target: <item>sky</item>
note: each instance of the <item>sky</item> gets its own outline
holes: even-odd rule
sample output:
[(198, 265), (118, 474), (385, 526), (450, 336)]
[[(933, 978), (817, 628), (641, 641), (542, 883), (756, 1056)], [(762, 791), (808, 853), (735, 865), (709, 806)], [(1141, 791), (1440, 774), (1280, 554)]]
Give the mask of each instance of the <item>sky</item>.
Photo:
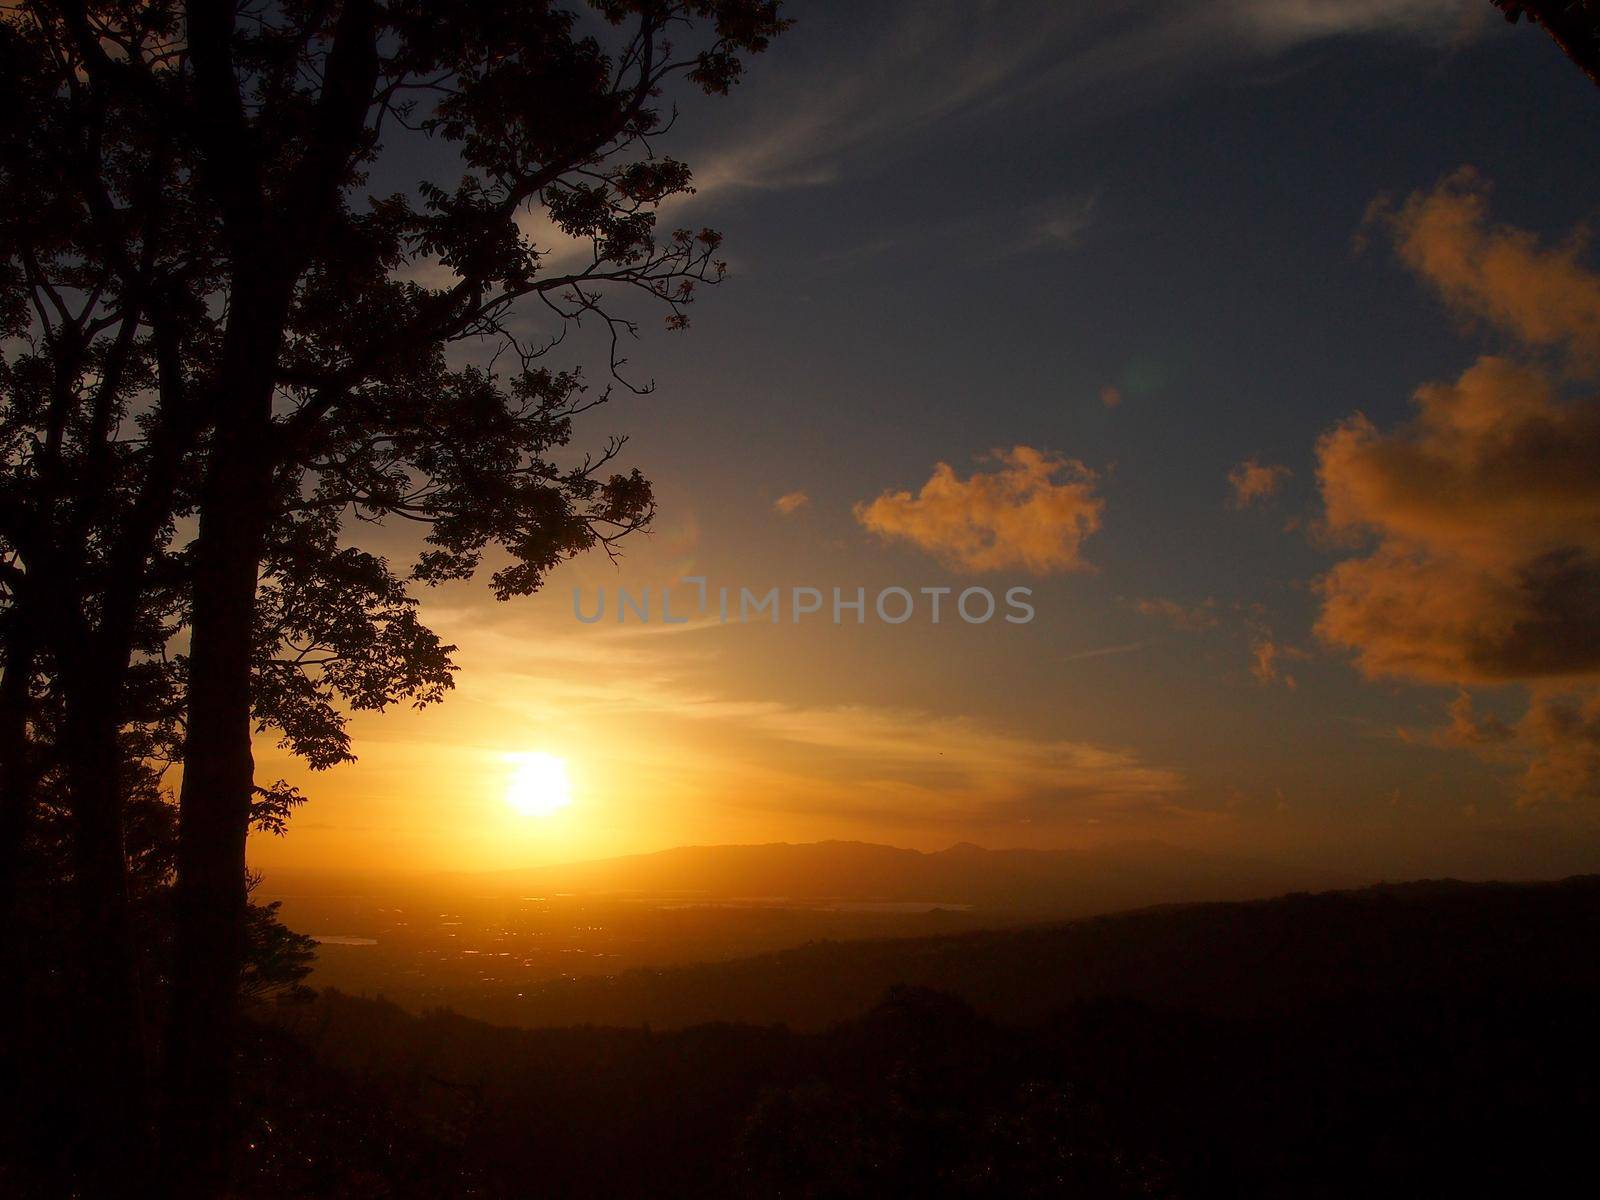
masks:
[[(351, 717), (357, 763), (311, 774), (263, 735), (257, 778), (288, 778), (311, 796), (284, 838), (251, 839), (257, 869), (490, 870), (702, 844), (851, 838), (934, 850), (952, 843), (1065, 848), (1141, 840), (1384, 875), (1544, 876), (1600, 868), (1600, 404), (1600, 263), (1585, 240), (1600, 177), (1589, 146), (1600, 96), (1535, 27), (1506, 25), (1486, 3), (1439, 0), (1172, 0), (1079, 8), (1050, 4), (792, 4), (795, 22), (728, 99), (687, 98), (665, 149), (694, 167), (698, 191), (663, 218), (724, 232), (730, 278), (697, 302), (688, 331), (647, 333), (629, 349), (628, 377), (656, 385), (586, 415), (579, 443), (621, 432), (661, 503), (653, 532), (558, 568), (537, 596), (498, 604), (482, 579), (422, 593), (425, 618), (459, 650), (456, 688), (442, 705)], [(544, 816), (506, 802), (531, 753), (564, 762), (572, 803)], [(782, 590), (783, 619), (718, 620), (721, 589)], [(968, 587), (996, 597), (995, 617), (971, 624), (951, 608)], [(651, 620), (616, 619), (617, 589), (652, 592)], [(873, 610), (884, 588), (910, 593), (912, 618), (894, 625)], [(562, 349), (603, 384), (603, 348), (579, 336)], [(793, 588), (818, 588), (823, 610), (792, 619)], [(1005, 621), (1011, 588), (1027, 588), (1032, 620)], [(867, 608), (832, 621), (833, 589)], [(362, 533), (399, 556), (404, 532)], [(950, 588), (938, 624), (923, 588)]]

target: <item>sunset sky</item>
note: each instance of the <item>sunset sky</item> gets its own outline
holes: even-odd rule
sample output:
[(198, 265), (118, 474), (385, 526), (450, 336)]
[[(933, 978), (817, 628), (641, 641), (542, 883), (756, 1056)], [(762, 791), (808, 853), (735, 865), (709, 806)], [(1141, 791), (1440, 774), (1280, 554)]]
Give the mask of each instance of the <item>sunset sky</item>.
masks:
[[(263, 736), (257, 777), (288, 777), (311, 796), (284, 839), (255, 836), (251, 862), (260, 869), (487, 870), (706, 843), (855, 838), (929, 849), (951, 845), (1067, 847), (1137, 839), (1384, 874), (1547, 874), (1596, 868), (1600, 771), (1600, 263), (1585, 239), (1600, 179), (1589, 145), (1600, 97), (1536, 28), (1506, 26), (1482, 0), (1188, 0), (1083, 6), (882, 4), (809, 3), (729, 100), (691, 100), (663, 148), (693, 165), (700, 191), (666, 219), (725, 232), (731, 277), (697, 304), (686, 333), (650, 332), (629, 350), (628, 375), (657, 385), (585, 416), (579, 448), (621, 432), (661, 502), (654, 533), (559, 568), (537, 597), (497, 604), (482, 581), (425, 593), (426, 618), (460, 650), (456, 691), (439, 707), (354, 716), (356, 763), (313, 775)], [(615, 589), (655, 593), (686, 575), (731, 588), (867, 589), (866, 622), (616, 622)], [(871, 613), (871, 597), (888, 586), (1032, 591), (1032, 623), (914, 619), (891, 627)], [(573, 802), (545, 816), (506, 802), (522, 754), (564, 759)], [(603, 383), (603, 347), (575, 338), (558, 352)], [(361, 532), (399, 558), (408, 531)], [(606, 590), (605, 620), (574, 620), (574, 588), (588, 611)]]

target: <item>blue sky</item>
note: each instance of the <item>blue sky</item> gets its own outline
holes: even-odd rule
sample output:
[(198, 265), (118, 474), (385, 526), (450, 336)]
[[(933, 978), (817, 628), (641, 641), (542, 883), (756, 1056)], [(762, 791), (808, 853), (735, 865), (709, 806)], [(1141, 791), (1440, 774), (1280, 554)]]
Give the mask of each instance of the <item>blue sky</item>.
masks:
[[(1231, 2), (1049, 5), (794, 3), (795, 27), (754, 63), (732, 100), (689, 100), (665, 149), (694, 166), (701, 191), (664, 218), (723, 230), (732, 275), (698, 304), (686, 334), (647, 334), (631, 352), (630, 372), (657, 384), (649, 398), (619, 397), (590, 428), (624, 432), (662, 500), (657, 530), (614, 568), (600, 559), (561, 568), (546, 593), (508, 611), (454, 589), (430, 599), (430, 612), (467, 655), (457, 718), (539, 739), (596, 737), (571, 724), (592, 695), (552, 710), (499, 685), (507, 654), (589, 634), (570, 622), (571, 587), (662, 585), (684, 571), (736, 586), (1032, 585), (1040, 616), (1027, 628), (701, 630), (677, 636), (652, 675), (731, 713), (886, 714), (964, 723), (1005, 740), (1093, 747), (1160, 774), (1161, 803), (1083, 804), (1080, 778), (995, 795), (970, 779), (950, 781), (951, 804), (930, 804), (906, 763), (810, 733), (747, 755), (783, 772), (745, 773), (734, 733), (683, 736), (670, 702), (629, 709), (642, 745), (693, 746), (693, 756), (629, 760), (661, 795), (697, 795), (633, 837), (620, 771), (592, 770), (611, 834), (515, 851), (542, 859), (676, 841), (741, 840), (763, 820), (787, 840), (855, 834), (908, 843), (1072, 844), (1084, 836), (1147, 836), (1310, 857), (1348, 841), (1380, 866), (1567, 868), (1589, 839), (1587, 810), (1518, 807), (1508, 764), (1400, 735), (1442, 723), (1454, 685), (1363, 677), (1345, 649), (1318, 640), (1316, 580), (1348, 552), (1318, 538), (1317, 438), (1358, 411), (1383, 430), (1405, 421), (1419, 385), (1453, 378), (1505, 337), (1450, 310), (1363, 224), (1375, 199), (1423, 193), (1466, 164), (1492, 184), (1492, 217), (1554, 244), (1595, 215), (1600, 173), (1590, 152), (1600, 95), (1535, 28), (1506, 26), (1486, 3)], [(873, 536), (853, 511), (887, 490), (917, 492), (940, 462), (962, 477), (994, 468), (982, 456), (1017, 445), (1057, 454), (1093, 470), (1104, 509), (1074, 571), (967, 575), (912, 543)], [(1288, 468), (1275, 493), (1242, 509), (1230, 501), (1229, 471), (1245, 460)], [(419, 737), (405, 717), (368, 722), (380, 765), (353, 767), (355, 792), (383, 789), (383, 741)], [(1514, 680), (1482, 690), (1480, 707), (1516, 720), (1528, 693)], [(1140, 605), (1177, 604), (1211, 628), (1179, 630)], [(565, 695), (558, 687), (532, 664), (518, 676), (538, 695)], [(1277, 652), (1273, 681), (1251, 671), (1262, 640)], [(887, 798), (852, 806), (851, 778)], [(797, 491), (808, 503), (786, 516), (773, 501)]]

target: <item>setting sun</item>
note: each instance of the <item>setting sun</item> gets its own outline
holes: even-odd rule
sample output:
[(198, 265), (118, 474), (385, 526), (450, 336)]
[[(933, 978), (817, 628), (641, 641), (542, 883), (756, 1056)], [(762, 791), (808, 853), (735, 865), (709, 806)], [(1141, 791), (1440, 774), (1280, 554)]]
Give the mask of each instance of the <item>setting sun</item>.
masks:
[(542, 751), (510, 755), (514, 767), (507, 784), (505, 796), (509, 806), (520, 814), (540, 817), (549, 816), (570, 805), (572, 801), (571, 786), (566, 762), (557, 756)]

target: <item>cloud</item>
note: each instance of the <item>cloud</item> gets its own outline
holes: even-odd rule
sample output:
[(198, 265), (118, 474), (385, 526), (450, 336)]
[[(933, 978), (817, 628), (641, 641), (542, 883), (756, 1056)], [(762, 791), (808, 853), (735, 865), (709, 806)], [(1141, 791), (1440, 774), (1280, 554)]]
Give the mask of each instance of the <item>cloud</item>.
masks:
[(1463, 689), (1449, 707), (1450, 725), (1440, 734), (1443, 744), (1458, 746), (1485, 747), (1500, 745), (1514, 738), (1515, 734), (1510, 726), (1493, 714), (1480, 715), (1475, 709), (1470, 693)]
[(1281, 645), (1268, 634), (1261, 634), (1252, 642), (1250, 668), (1252, 676), (1264, 687), (1279, 683), (1292, 691), (1298, 686), (1295, 677), (1281, 669), (1280, 659), (1305, 657), (1304, 653)]
[(1094, 213), (1099, 197), (1098, 191), (1087, 194), (1057, 198), (1032, 206), (1019, 216), (1026, 233), (1009, 247), (1012, 253), (1072, 248), (1077, 245), (1083, 234), (1094, 224)]
[(1296, 677), (1284, 668), (1287, 662), (1308, 660), (1313, 656), (1306, 650), (1279, 640), (1268, 623), (1263, 606), (1241, 604), (1221, 605), (1209, 598), (1199, 605), (1184, 605), (1169, 599), (1146, 599), (1135, 602), (1135, 609), (1143, 615), (1164, 621), (1177, 630), (1200, 634), (1218, 629), (1226, 620), (1230, 633), (1240, 633), (1247, 639), (1249, 671), (1252, 678), (1262, 687), (1279, 685), (1294, 691), (1298, 685)]
[(1234, 507), (1242, 509), (1257, 501), (1264, 501), (1274, 495), (1280, 486), (1292, 473), (1288, 467), (1279, 465), (1262, 465), (1252, 458), (1238, 464), (1229, 471), (1228, 480), (1233, 493), (1232, 502)]
[[(1340, 563), (1320, 582), (1323, 604), (1318, 630), (1328, 641), (1353, 649), (1365, 674), (1435, 682), (1509, 683), (1600, 676), (1600, 435), (1600, 399), (1562, 400), (1548, 372), (1504, 357), (1485, 356), (1452, 383), (1427, 384), (1415, 393), (1413, 419), (1386, 433), (1358, 413), (1321, 437), (1316, 450), (1326, 529), (1332, 536), (1375, 543), (1369, 554)], [(1561, 251), (1543, 250), (1527, 231), (1487, 224), (1487, 184), (1471, 171), (1459, 171), (1376, 220), (1394, 239), (1399, 257), (1455, 307), (1499, 329), (1524, 349), (1565, 349), (1571, 370), (1600, 366), (1600, 276), (1578, 260), (1582, 241), (1575, 234)]]
[(1097, 647), (1066, 654), (1058, 660), (1064, 663), (1084, 661), (1136, 652), (1144, 648), (1145, 642), (1131, 642)]
[[(1521, 685), (1532, 691), (1527, 711), (1515, 724), (1478, 712), (1464, 689), (1449, 708), (1450, 724), (1414, 740), (1468, 750), (1491, 762), (1521, 764), (1516, 798), (1523, 804), (1600, 798), (1600, 536), (1600, 398), (1564, 399), (1551, 370), (1485, 355), (1453, 382), (1418, 388), (1412, 419), (1386, 432), (1358, 413), (1323, 435), (1316, 448), (1326, 534), (1366, 549), (1336, 565), (1318, 583), (1322, 608), (1315, 628), (1324, 641), (1350, 650), (1365, 675), (1425, 683)], [(1399, 206), (1377, 206), (1369, 226), (1392, 236), (1398, 257), (1461, 315), (1504, 333), (1519, 349), (1556, 358), (1568, 379), (1600, 371), (1600, 276), (1581, 261), (1586, 245), (1580, 233), (1551, 250), (1526, 231), (1488, 223), (1488, 183), (1465, 169)]]
[(1376, 539), (1372, 553), (1337, 564), (1319, 583), (1323, 606), (1316, 630), (1328, 642), (1354, 650), (1365, 674), (1439, 683), (1506, 682), (1600, 675), (1600, 460), (1600, 402), (1559, 403), (1542, 375), (1497, 358), (1484, 358), (1453, 384), (1430, 384), (1416, 393), (1417, 416), (1387, 434), (1358, 414), (1321, 437), (1316, 454), (1327, 529), (1334, 537)]
[[(1458, 31), (1465, 0), (1109, 0), (1089, 22), (1072, 5), (1044, 4), (985, 5), (979, 20), (958, 8), (905, 0), (877, 5), (846, 23), (807, 20), (796, 35), (817, 33), (810, 55), (800, 43), (753, 63), (740, 87), (740, 104), (728, 114), (697, 112), (681, 131), (689, 140), (672, 148), (693, 167), (695, 194), (670, 198), (663, 207), (660, 227), (702, 219), (700, 210), (738, 192), (826, 186), (849, 174), (873, 171), (968, 114), (1046, 106), (1089, 123), (1203, 74), (1274, 57), (1319, 39), (1355, 34), (1441, 41)], [(1022, 236), (1000, 247), (1001, 253), (1072, 245), (1089, 221), (1094, 196), (1044, 202), (1021, 213)], [(555, 274), (582, 267), (592, 254), (589, 244), (565, 237), (537, 210), (518, 217), (525, 233), (545, 252), (543, 270)], [(454, 274), (433, 262), (408, 276), (433, 287), (454, 283)]]
[(790, 516), (810, 503), (810, 497), (804, 490), (797, 490), (784, 494), (776, 499), (773, 506), (781, 515)]
[[(1170, 771), (1146, 766), (1129, 752), (1065, 740), (1036, 739), (1007, 732), (981, 721), (914, 711), (860, 706), (821, 708), (758, 702), (708, 702), (699, 715), (742, 723), (751, 731), (826, 753), (835, 769), (853, 769), (865, 780), (898, 779), (903, 787), (913, 787), (944, 807), (952, 799), (939, 793), (947, 788), (958, 794), (1014, 798), (1044, 791), (1115, 806), (1119, 800), (1170, 796), (1182, 789), (1181, 779)], [(930, 755), (929, 746), (938, 746), (938, 755)]]
[(1214, 631), (1227, 622), (1230, 634), (1240, 634), (1247, 641), (1249, 672), (1256, 683), (1264, 687), (1280, 685), (1290, 690), (1298, 689), (1298, 680), (1284, 666), (1288, 662), (1309, 660), (1312, 656), (1307, 650), (1279, 640), (1268, 623), (1264, 608), (1257, 604), (1241, 604), (1219, 605), (1216, 600), (1209, 598), (1199, 605), (1184, 605), (1170, 599), (1147, 599), (1137, 601), (1134, 608), (1143, 615), (1165, 621), (1174, 629), (1192, 633)]
[(1278, 678), (1276, 663), (1277, 649), (1272, 641), (1262, 640), (1253, 644), (1251, 655), (1251, 673), (1261, 684), (1270, 684)]
[(1506, 330), (1527, 347), (1564, 350), (1578, 368), (1592, 370), (1600, 365), (1600, 276), (1581, 261), (1589, 248), (1586, 230), (1575, 230), (1562, 244), (1546, 248), (1532, 232), (1489, 223), (1490, 184), (1468, 166), (1443, 179), (1433, 190), (1412, 195), (1397, 209), (1381, 199), (1369, 211), (1368, 226), (1384, 230), (1393, 238), (1398, 259), (1431, 286), (1459, 315)]
[(1220, 620), (1214, 601), (1208, 599), (1200, 605), (1186, 606), (1169, 599), (1142, 599), (1135, 604), (1136, 610), (1143, 615), (1164, 620), (1175, 629), (1191, 632), (1200, 632), (1216, 628)]
[(1099, 528), (1104, 502), (1094, 494), (1096, 475), (1080, 462), (1021, 445), (988, 456), (998, 467), (961, 479), (948, 464), (940, 463), (918, 493), (886, 491), (874, 500), (854, 505), (855, 517), (865, 528), (887, 540), (905, 539), (957, 570), (977, 573), (1017, 567), (1037, 575), (1087, 568), (1080, 554), (1082, 541)]
[(1230, 12), (1241, 28), (1252, 32), (1266, 44), (1292, 45), (1325, 37), (1356, 34), (1406, 34), (1437, 39), (1458, 36), (1479, 15), (1479, 7), (1460, 0), (1234, 0), (1221, 6)]
[(1448, 707), (1449, 725), (1419, 734), (1401, 731), (1405, 740), (1446, 748), (1466, 749), (1489, 763), (1518, 768), (1513, 793), (1520, 806), (1573, 803), (1600, 800), (1600, 689), (1581, 689), (1575, 693), (1536, 691), (1522, 719), (1509, 724), (1496, 715), (1479, 713), (1470, 694), (1463, 690)]
[(973, 112), (1040, 104), (1089, 122), (1200, 75), (1278, 56), (1310, 42), (1348, 35), (1369, 35), (1446, 44), (1459, 36), (1467, 16), (1482, 6), (1471, 0), (1109, 0), (1087, 21), (1075, 6), (1043, 3), (984, 6), (979, 18), (957, 7), (905, 2), (867, 6), (860, 19), (822, 32), (810, 59), (798, 47), (755, 64), (743, 86), (742, 123), (731, 135), (686, 157), (696, 165), (696, 186), (703, 197), (732, 187), (749, 189), (826, 184), (853, 170), (880, 170), (888, 157), (919, 145), (925, 132)]
[(1600, 800), (1600, 691), (1579, 696), (1537, 695), (1517, 729), (1522, 740), (1531, 748), (1530, 760), (1519, 783), (1518, 798), (1522, 804)]
[[(647, 757), (652, 770), (677, 778), (684, 789), (727, 798), (727, 803), (881, 822), (890, 819), (979, 827), (1027, 820), (1074, 823), (1091, 818), (1142, 820), (1175, 812), (1188, 787), (1179, 772), (1145, 762), (1132, 750), (1014, 729), (978, 717), (859, 703), (810, 703), (724, 690), (704, 668), (712, 653), (703, 641), (688, 646), (683, 638), (622, 638), (623, 627), (594, 627), (578, 638), (563, 629), (532, 640), (521, 627), (478, 628), (471, 640), (475, 654), (496, 665), (473, 676), (480, 723), (511, 728), (559, 725), (576, 731), (630, 729), (629, 753)], [(722, 626), (719, 637), (737, 637), (740, 626)], [(760, 671), (763, 688), (782, 671)]]

